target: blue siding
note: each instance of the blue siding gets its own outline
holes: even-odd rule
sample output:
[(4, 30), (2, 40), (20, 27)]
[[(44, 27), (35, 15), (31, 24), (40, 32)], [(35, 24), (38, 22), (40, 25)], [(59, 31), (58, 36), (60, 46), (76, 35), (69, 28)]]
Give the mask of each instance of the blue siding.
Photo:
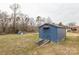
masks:
[(57, 31), (57, 38), (59, 41), (64, 38), (65, 38), (66, 34), (66, 33), (65, 29), (61, 28), (58, 28)]
[(50, 36), (51, 41), (52, 41), (56, 42), (57, 40), (57, 28), (55, 27), (51, 27)]
[[(50, 39), (50, 33), (51, 29), (46, 29), (48, 30), (43, 29), (43, 27), (41, 27), (39, 31), (40, 33), (39, 34), (40, 38), (45, 39)], [(50, 25), (49, 28), (51, 28)]]
[[(64, 38), (66, 34), (66, 32), (64, 28), (58, 27), (47, 25), (40, 27), (39, 30), (39, 37), (44, 40), (48, 39), (54, 42), (57, 42)], [(45, 26), (48, 26), (50, 28), (48, 29), (44, 29)]]

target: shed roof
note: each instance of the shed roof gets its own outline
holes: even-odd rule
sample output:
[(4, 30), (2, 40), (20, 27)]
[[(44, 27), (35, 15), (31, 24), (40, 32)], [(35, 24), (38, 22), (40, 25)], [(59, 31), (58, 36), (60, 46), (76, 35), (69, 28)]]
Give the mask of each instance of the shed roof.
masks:
[(50, 24), (46, 23), (40, 26), (39, 27), (39, 28), (45, 26), (45, 25), (52, 26), (59, 28), (63, 28), (66, 29), (62, 26), (60, 26), (56, 24)]

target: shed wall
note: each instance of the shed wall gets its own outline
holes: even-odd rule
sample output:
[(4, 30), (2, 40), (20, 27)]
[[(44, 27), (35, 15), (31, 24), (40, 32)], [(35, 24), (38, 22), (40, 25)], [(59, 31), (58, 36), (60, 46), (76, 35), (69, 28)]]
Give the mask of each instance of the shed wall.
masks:
[(39, 31), (39, 37), (43, 39), (48, 39), (54, 41), (57, 39), (56, 34), (57, 36), (56, 31), (57, 33), (56, 27), (49, 26), (50, 29), (46, 30), (42, 29), (45, 27), (41, 27)]
[(52, 25), (50, 33), (50, 37), (51, 41), (52, 41), (56, 42), (57, 40), (57, 27), (53, 27)]
[(65, 38), (66, 34), (66, 30), (62, 28), (58, 28), (57, 31), (57, 39), (60, 40), (64, 38)]
[(43, 30), (44, 26), (40, 27), (39, 30), (39, 37), (44, 40), (48, 39), (54, 42), (60, 41), (62, 39), (66, 36), (66, 30), (63, 28), (53, 26), (49, 26), (47, 25), (50, 29), (45, 30), (44, 28)]

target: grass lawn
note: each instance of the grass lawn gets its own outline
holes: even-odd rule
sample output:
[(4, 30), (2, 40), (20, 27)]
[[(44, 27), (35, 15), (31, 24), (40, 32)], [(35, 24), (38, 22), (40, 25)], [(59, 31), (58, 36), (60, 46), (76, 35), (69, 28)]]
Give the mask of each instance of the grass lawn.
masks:
[(79, 54), (79, 34), (71, 33), (67, 33), (67, 37), (66, 40), (56, 43), (52, 43), (52, 42), (41, 47), (37, 46), (35, 43), (38, 39), (38, 34), (36, 33), (29, 33), (22, 35), (12, 34), (4, 35), (0, 35), (0, 54), (3, 55), (1, 54), (5, 55), (3, 54), (7, 55), (5, 54), (9, 55), (13, 54), (12, 55), (16, 54), (15, 55), (21, 54), (22, 55), (27, 54), (25, 55), (30, 54), (43, 54), (41, 55), (46, 54), (48, 55), (49, 54), (53, 54), (57, 55), (62, 54)]
[(28, 33), (23, 35), (12, 34), (4, 35), (0, 35), (0, 54), (29, 54), (29, 51), (33, 49), (35, 47), (35, 43), (34, 43), (38, 38), (38, 34), (33, 33), (31, 34)]
[(38, 54), (47, 55), (53, 54), (54, 55), (74, 55), (79, 54), (79, 34), (77, 33), (67, 33), (66, 36), (67, 36), (65, 40), (57, 43), (51, 43), (43, 46), (37, 49), (36, 48), (34, 54)]

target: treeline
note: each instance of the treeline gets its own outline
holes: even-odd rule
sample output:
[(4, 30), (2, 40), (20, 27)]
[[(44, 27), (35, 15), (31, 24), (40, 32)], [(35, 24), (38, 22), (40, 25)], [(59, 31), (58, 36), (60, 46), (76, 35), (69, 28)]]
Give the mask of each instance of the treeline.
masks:
[[(20, 5), (15, 3), (15, 4), (10, 5), (10, 9), (11, 9), (13, 13), (9, 15), (7, 12), (1, 11), (0, 12), (0, 34), (4, 34), (13, 33), (17, 33), (18, 31), (25, 32), (37, 32), (38, 31), (38, 27), (43, 24), (45, 23), (49, 23), (54, 24), (51, 19), (50, 17), (44, 18), (46, 17), (37, 16), (34, 20), (34, 18), (28, 16), (28, 15), (21, 13), (23, 12), (17, 12), (19, 11), (21, 6)], [(61, 27), (63, 25), (61, 21), (59, 24)]]
[(2, 11), (0, 11), (0, 34), (9, 33), (16, 33), (16, 31), (22, 31), (25, 32), (23, 31), (28, 32), (36, 32), (37, 31), (36, 28), (34, 18), (29, 17), (29, 16), (24, 14), (20, 12), (19, 14), (18, 11), (20, 7), (20, 5), (18, 4), (12, 4), (14, 5), (10, 5), (10, 9), (14, 12), (10, 15), (7, 14), (9, 13)]

